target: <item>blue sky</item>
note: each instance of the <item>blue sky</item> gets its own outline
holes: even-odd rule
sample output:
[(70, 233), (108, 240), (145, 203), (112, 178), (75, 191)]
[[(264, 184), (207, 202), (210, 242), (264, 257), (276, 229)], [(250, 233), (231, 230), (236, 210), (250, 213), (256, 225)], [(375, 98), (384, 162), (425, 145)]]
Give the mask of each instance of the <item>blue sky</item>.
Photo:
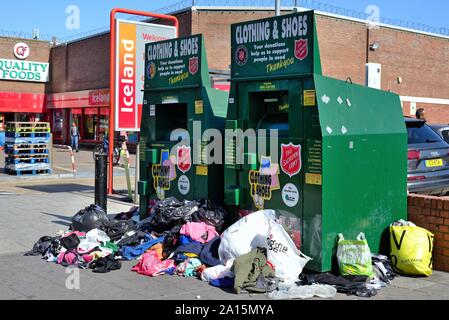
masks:
[[(39, 29), (42, 35), (56, 36), (62, 38), (89, 31), (109, 25), (109, 13), (112, 7), (122, 7), (150, 11), (181, 2), (182, 0), (58, 0), (23, 0), (19, 1), (10, 1), (3, 3), (0, 13), (0, 34), (4, 31), (12, 31), (30, 33), (34, 27)], [(385, 17), (426, 24), (431, 26), (449, 28), (449, 23), (447, 19), (449, 11), (449, 1), (443, 0), (349, 0), (320, 0), (320, 2), (362, 12), (370, 5), (378, 5), (381, 17)], [(66, 22), (67, 18), (66, 9), (70, 5), (77, 5), (80, 10), (80, 28), (72, 30), (66, 29)], [(250, 3), (251, 0), (219, 0), (225, 4)], [(312, 0), (296, 0), (299, 4), (312, 2)], [(264, 0), (264, 4), (274, 4), (274, 0)], [(295, 0), (283, 0), (283, 4), (291, 4)], [(199, 0), (202, 5), (209, 0)], [(192, 1), (183, 1), (188, 4)]]

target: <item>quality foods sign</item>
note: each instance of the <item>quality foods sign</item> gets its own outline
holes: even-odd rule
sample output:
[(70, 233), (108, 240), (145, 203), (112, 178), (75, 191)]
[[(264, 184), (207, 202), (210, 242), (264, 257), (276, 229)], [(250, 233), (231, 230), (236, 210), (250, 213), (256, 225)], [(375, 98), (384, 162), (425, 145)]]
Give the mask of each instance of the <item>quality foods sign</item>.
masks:
[(14, 53), (15, 57), (21, 60), (24, 60), (29, 57), (30, 53), (30, 48), (27, 44), (22, 42), (23, 43), (17, 43), (14, 47)]
[(4, 59), (0, 59), (0, 79), (5, 80), (19, 81), (38, 82), (49, 82), (49, 63), (45, 63), (28, 61), (23, 61)]
[(314, 25), (314, 20), (313, 11), (308, 11), (294, 14), (259, 20), (235, 24), (231, 26), (232, 40), (231, 44), (233, 53), (232, 60), (232, 76), (237, 78), (242, 77), (250, 77), (312, 73), (313, 67)]
[(116, 80), (115, 109), (115, 131), (140, 131), (140, 115), (142, 110), (143, 100), (143, 93), (145, 77), (145, 46), (147, 43), (169, 39), (176, 37), (176, 28), (171, 26), (167, 26), (145, 23), (141, 23), (121, 20), (117, 20), (116, 59), (116, 71), (115, 76)]

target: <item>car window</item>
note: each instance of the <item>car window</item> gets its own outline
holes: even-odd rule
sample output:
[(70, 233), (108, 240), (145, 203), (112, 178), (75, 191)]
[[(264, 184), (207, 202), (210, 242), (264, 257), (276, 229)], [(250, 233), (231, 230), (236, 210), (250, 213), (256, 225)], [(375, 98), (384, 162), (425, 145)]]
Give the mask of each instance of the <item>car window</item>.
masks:
[(441, 142), (442, 138), (436, 133), (427, 125), (421, 122), (407, 122), (408, 140), (408, 144), (417, 144), (437, 142)]
[(449, 143), (449, 130), (443, 130), (442, 133), (444, 140)]

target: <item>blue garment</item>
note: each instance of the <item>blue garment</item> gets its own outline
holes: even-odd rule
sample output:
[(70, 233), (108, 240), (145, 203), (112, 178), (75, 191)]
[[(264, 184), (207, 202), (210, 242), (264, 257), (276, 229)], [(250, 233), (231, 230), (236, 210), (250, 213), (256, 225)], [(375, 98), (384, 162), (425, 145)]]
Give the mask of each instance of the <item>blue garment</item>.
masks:
[(166, 237), (162, 237), (155, 239), (152, 238), (151, 235), (147, 234), (144, 239), (148, 240), (144, 243), (140, 245), (132, 247), (130, 246), (126, 246), (122, 247), (121, 252), (122, 256), (124, 260), (133, 260), (139, 257), (140, 256), (153, 246), (159, 243), (163, 243)]
[(202, 262), (208, 266), (212, 267), (216, 266), (220, 264), (220, 260), (218, 252), (218, 249), (220, 245), (221, 241), (221, 238), (222, 237), (218, 236), (213, 239), (204, 245), (204, 246), (199, 256), (199, 258)]
[(185, 261), (188, 257), (184, 255), (186, 254), (184, 253), (188, 253), (197, 254), (195, 255), (199, 256), (203, 248), (203, 246), (200, 242), (193, 241), (193, 242), (179, 246), (174, 252), (174, 258), (173, 258), (179, 265), (179, 263)]
[(234, 286), (234, 278), (225, 277), (225, 278), (210, 280), (209, 284), (215, 287), (226, 288), (233, 288)]
[(0, 147), (4, 147), (5, 143), (5, 133), (4, 131), (0, 131)]
[(192, 242), (192, 243), (179, 246), (174, 252), (174, 256), (175, 255), (178, 253), (190, 253), (195, 254), (199, 256), (203, 248), (203, 246), (201, 243), (197, 242)]
[(71, 139), (71, 144), (72, 150), (77, 151), (79, 151), (79, 136), (72, 136)]
[(176, 253), (178, 254), (174, 255), (173, 259), (177, 265), (187, 260), (188, 259), (190, 258), (185, 255), (186, 254), (180, 253)]
[(174, 267), (172, 267), (170, 268), (166, 270), (165, 269), (165, 274), (172, 275), (174, 275), (176, 271), (176, 268)]
[(180, 235), (180, 236), (179, 240), (181, 245), (183, 245), (188, 244), (196, 242), (198, 243), (200, 242), (195, 241), (190, 238), (190, 236), (184, 235)]

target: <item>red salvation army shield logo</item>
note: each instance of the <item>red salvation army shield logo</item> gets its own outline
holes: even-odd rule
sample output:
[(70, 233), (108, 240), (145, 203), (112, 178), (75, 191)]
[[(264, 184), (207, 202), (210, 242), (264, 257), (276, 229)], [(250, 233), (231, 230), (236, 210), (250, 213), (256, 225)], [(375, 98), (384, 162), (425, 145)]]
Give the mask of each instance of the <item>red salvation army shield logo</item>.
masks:
[(189, 59), (189, 72), (193, 75), (194, 75), (198, 72), (199, 66), (198, 61), (198, 57), (193, 57)]
[(308, 39), (301, 39), (295, 41), (295, 57), (300, 60), (304, 60), (308, 55)]
[(177, 152), (177, 166), (180, 171), (184, 173), (188, 172), (191, 168), (192, 163), (191, 158), (191, 147), (189, 146), (181, 146), (183, 147), (178, 147)]
[(243, 66), (247, 63), (248, 59), (248, 52), (246, 47), (242, 45), (238, 47), (235, 54), (235, 60), (238, 66)]
[(282, 171), (291, 177), (299, 173), (302, 167), (301, 154), (301, 145), (296, 145), (289, 143), (288, 145), (282, 144), (281, 147), (281, 167)]

